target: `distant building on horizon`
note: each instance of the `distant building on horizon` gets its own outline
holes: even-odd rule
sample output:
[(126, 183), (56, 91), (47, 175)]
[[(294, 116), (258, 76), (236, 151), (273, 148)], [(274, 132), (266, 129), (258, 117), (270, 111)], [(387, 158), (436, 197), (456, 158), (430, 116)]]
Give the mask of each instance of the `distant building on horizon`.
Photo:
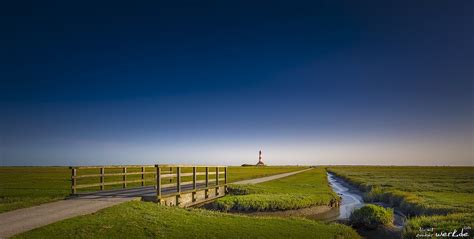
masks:
[(260, 149), (259, 151), (259, 155), (258, 160), (259, 158), (258, 164), (257, 162), (256, 166), (265, 166), (264, 162), (263, 161), (262, 151)]

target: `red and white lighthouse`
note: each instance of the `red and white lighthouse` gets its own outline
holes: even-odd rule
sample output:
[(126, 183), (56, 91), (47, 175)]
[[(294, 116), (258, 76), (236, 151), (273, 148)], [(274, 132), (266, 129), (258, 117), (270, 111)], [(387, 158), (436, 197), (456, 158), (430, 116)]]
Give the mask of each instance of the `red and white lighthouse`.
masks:
[(262, 151), (260, 150), (259, 149), (259, 153), (258, 160), (259, 160), (257, 164), (255, 165), (259, 166), (263, 166), (265, 165), (263, 161)]

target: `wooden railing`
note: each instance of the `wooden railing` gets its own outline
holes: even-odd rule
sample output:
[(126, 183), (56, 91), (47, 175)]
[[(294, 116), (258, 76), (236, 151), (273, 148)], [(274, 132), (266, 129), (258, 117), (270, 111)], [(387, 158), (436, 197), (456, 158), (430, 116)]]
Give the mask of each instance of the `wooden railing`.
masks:
[[(151, 165), (111, 165), (107, 166), (88, 166), (70, 167), (71, 171), (71, 194), (77, 194), (78, 189), (84, 189), (97, 188), (99, 190), (105, 190), (107, 186), (115, 186), (111, 188), (117, 188), (116, 185), (122, 185), (121, 188), (126, 188), (130, 184), (138, 184), (138, 186), (145, 186), (149, 182), (154, 186), (156, 175), (156, 170), (154, 170), (155, 166)], [(146, 178), (146, 175), (154, 175), (151, 177)], [(132, 176), (134, 177), (131, 181), (128, 176)], [(109, 181), (110, 177), (114, 181)], [(120, 177), (120, 181), (116, 179)]]
[[(78, 193), (78, 189), (89, 189), (89, 191), (93, 191), (122, 188), (127, 188), (131, 183), (135, 186), (155, 186), (158, 201), (164, 193), (168, 194), (177, 194), (199, 190), (207, 190), (227, 185), (227, 166), (221, 166), (180, 165), (114, 165), (112, 166), (86, 166), (70, 167), (71, 171), (71, 193), (74, 195)], [(204, 180), (198, 180), (199, 176), (204, 176)], [(224, 175), (223, 179), (220, 175)]]
[[(206, 190), (206, 194), (209, 189), (221, 187), (227, 185), (227, 166), (216, 166), (184, 165), (155, 165), (156, 169), (156, 191), (158, 202), (166, 191), (166, 196), (177, 195), (184, 193), (195, 192), (198, 190)], [(169, 179), (170, 183), (163, 184), (164, 179)], [(204, 180), (198, 180), (198, 176), (204, 176)], [(183, 171), (190, 171), (187, 173), (183, 173)], [(211, 175), (215, 175), (214, 177), (210, 178)], [(220, 175), (224, 175), (223, 179)], [(215, 172), (211, 172), (212, 169)], [(217, 189), (216, 192), (218, 194)]]

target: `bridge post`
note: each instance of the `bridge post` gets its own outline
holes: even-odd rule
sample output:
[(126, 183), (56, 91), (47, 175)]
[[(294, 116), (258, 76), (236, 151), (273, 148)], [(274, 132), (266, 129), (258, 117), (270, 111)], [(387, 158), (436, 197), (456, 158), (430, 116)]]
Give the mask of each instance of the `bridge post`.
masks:
[(209, 180), (209, 167), (206, 166), (205, 169), (205, 197), (207, 200), (208, 196), (208, 192)]
[(127, 175), (126, 177), (127, 172), (127, 168), (125, 166), (122, 171), (123, 171), (122, 182), (123, 180), (123, 188), (126, 188), (127, 186), (127, 181), (126, 183), (127, 179)]
[(177, 190), (178, 194), (176, 196), (176, 201), (175, 205), (178, 206), (180, 205), (181, 189), (181, 167), (178, 166), (176, 169), (177, 173), (176, 171), (177, 177), (176, 175)]
[(77, 169), (71, 167), (71, 186), (72, 194), (76, 194), (76, 186), (77, 182), (76, 179), (77, 173)]
[(178, 193), (181, 192), (181, 167), (178, 166), (177, 169), (176, 175), (177, 174), (176, 178), (178, 179), (176, 179), (177, 183), (176, 181), (177, 185), (177, 191)]
[[(196, 182), (197, 180), (197, 169), (194, 165), (193, 170), (193, 190), (196, 190), (197, 188)], [(192, 202), (195, 202), (196, 200), (196, 191), (193, 191), (191, 195), (192, 195)]]
[(161, 198), (161, 167), (160, 169), (159, 165), (155, 165), (156, 169), (156, 178), (157, 182), (156, 180), (157, 185), (156, 187), (157, 197), (157, 201), (160, 202)]
[(205, 177), (205, 187), (207, 188), (209, 185), (209, 167), (206, 167), (205, 170), (205, 174), (206, 172)]
[(216, 191), (215, 194), (216, 192), (216, 196), (219, 195), (219, 167), (216, 167)]
[[(171, 166), (169, 169), (169, 172), (167, 173), (171, 174), (173, 172), (173, 168)], [(170, 178), (169, 181), (169, 183), (172, 183), (172, 178)]]
[(142, 183), (141, 181), (141, 186), (145, 186), (145, 167), (141, 167), (141, 173), (142, 173), (141, 177)]
[(105, 180), (104, 181), (105, 175), (104, 175), (105, 173), (105, 169), (106, 168), (102, 167), (100, 169), (100, 190), (104, 190), (104, 182)]
[(196, 188), (196, 183), (197, 179), (196, 170), (197, 172), (196, 167), (193, 167), (193, 190), (197, 189)]
[(225, 174), (224, 183), (225, 192), (227, 193), (227, 179), (228, 181), (227, 174), (228, 170), (226, 166), (224, 169), (224, 176)]

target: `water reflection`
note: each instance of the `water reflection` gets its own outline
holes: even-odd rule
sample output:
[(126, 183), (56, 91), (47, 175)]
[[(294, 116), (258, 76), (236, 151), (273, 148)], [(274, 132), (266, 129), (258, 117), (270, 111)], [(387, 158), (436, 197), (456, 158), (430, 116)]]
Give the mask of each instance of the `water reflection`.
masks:
[[(357, 209), (361, 207), (365, 204), (362, 197), (362, 192), (356, 188), (350, 185), (343, 180), (330, 173), (327, 173), (329, 182), (334, 192), (341, 196), (342, 200), (339, 208), (334, 208), (330, 214), (331, 216), (324, 218), (324, 216), (318, 219), (325, 221), (343, 221), (348, 220), (353, 210)], [(406, 216), (402, 212), (397, 209), (394, 209), (394, 222), (393, 226), (396, 228), (401, 229), (403, 228), (406, 222)], [(373, 203), (387, 208), (391, 208), (390, 206), (381, 202)]]
[(336, 207), (334, 211), (338, 212), (336, 217), (334, 214), (333, 218), (328, 218), (324, 221), (331, 220), (345, 220), (349, 219), (350, 215), (351, 215), (352, 211), (363, 206), (364, 204), (361, 192), (357, 189), (349, 185), (344, 181), (339, 179), (332, 174), (327, 172), (329, 183), (335, 193), (336, 192), (342, 199), (339, 209)]

